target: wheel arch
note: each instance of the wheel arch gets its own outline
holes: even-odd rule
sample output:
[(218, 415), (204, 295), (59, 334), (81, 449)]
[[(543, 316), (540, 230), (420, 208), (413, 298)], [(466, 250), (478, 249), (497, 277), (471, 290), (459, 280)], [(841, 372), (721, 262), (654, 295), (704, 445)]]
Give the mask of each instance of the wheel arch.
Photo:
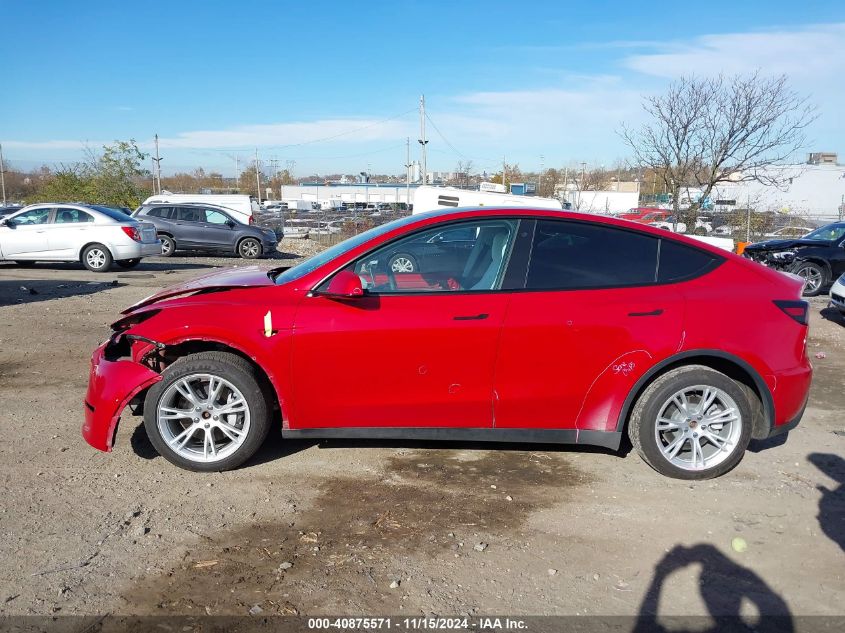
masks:
[(722, 350), (702, 349), (686, 351), (676, 354), (654, 365), (634, 384), (624, 402), (617, 420), (616, 431), (621, 433), (626, 429), (634, 404), (649, 384), (662, 375), (677, 368), (690, 365), (702, 365), (723, 373), (745, 387), (750, 396), (754, 396), (758, 402), (752, 422), (752, 438), (757, 439), (767, 438), (774, 425), (774, 400), (769, 388), (758, 371), (745, 360)]
[(804, 256), (796, 257), (794, 264), (795, 270), (803, 263), (812, 263), (820, 266), (825, 276), (823, 283), (830, 283), (833, 276), (831, 267), (829, 261), (818, 255), (810, 255)]
[[(264, 368), (246, 351), (227, 343), (216, 340), (205, 339), (187, 339), (166, 345), (163, 354), (168, 363), (191, 354), (213, 351), (233, 354), (248, 362), (254, 369), (261, 385), (271, 400), (269, 404), (272, 410), (281, 412), (282, 420), (286, 420), (283, 400), (276, 384)], [(146, 392), (139, 394), (143, 399)]]
[(112, 260), (117, 261), (112, 247), (108, 244), (102, 241), (94, 240), (90, 240), (82, 245), (78, 250), (76, 254), (76, 260), (81, 262), (83, 254), (88, 247), (95, 245), (99, 245), (105, 247), (109, 252), (112, 258)]

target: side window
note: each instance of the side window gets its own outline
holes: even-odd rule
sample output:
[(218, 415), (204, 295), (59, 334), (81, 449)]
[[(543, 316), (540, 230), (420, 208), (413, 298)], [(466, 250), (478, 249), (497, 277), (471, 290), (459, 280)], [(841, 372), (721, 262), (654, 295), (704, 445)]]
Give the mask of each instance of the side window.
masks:
[(48, 224), (51, 208), (43, 208), (33, 209), (17, 215), (13, 219), (15, 225), (25, 225)]
[(536, 227), (528, 271), (526, 289), (576, 289), (643, 285), (655, 283), (657, 270), (658, 239), (650, 236), (602, 225), (577, 222), (539, 220)]
[(203, 209), (188, 207), (179, 207), (177, 210), (177, 220), (187, 222), (200, 222), (205, 221), (205, 213)]
[(82, 223), (93, 222), (93, 217), (88, 213), (77, 209), (67, 208), (58, 208), (56, 214), (54, 222), (57, 224), (74, 223)]
[(360, 276), (363, 286), (369, 293), (386, 294), (496, 290), (501, 286), (518, 223), (514, 220), (496, 220), (463, 221), (459, 226), (468, 240), (441, 242), (431, 239), (445, 231), (442, 227), (420, 231), (390, 243), (356, 261), (347, 268)]
[(700, 250), (669, 240), (663, 239), (661, 243), (657, 279), (659, 283), (667, 283), (691, 278), (710, 270), (718, 264), (720, 260), (715, 256)]
[(212, 224), (219, 224), (217, 225), (226, 224), (230, 219), (226, 215), (219, 211), (211, 209), (205, 209), (206, 220), (205, 221)]

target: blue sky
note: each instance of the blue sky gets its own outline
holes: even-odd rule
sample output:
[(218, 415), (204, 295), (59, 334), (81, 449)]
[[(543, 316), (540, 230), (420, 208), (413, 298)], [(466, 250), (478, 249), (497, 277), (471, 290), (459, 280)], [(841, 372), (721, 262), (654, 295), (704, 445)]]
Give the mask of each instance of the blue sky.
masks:
[(164, 173), (201, 166), (232, 175), (235, 155), (247, 162), (257, 145), (261, 160), (296, 161), (295, 174), (374, 172), (401, 173), (405, 159), (405, 137), (419, 138), (418, 99), (424, 92), (431, 123), (427, 123), (430, 170), (452, 170), (458, 161), (472, 159), (477, 169), (497, 170), (503, 156), (525, 169), (565, 165), (611, 165), (629, 154), (615, 132), (623, 121), (633, 125), (641, 120), (641, 95), (662, 90), (677, 75), (744, 72), (788, 73), (795, 89), (812, 97), (821, 115), (810, 131), (812, 148), (845, 154), (845, 133), (841, 113), (845, 99), (845, 6), (842, 0), (684, 3), (672, 2), (417, 2), (216, 2), (4, 2), (0, 44), (5, 79), (0, 86), (0, 138), (7, 161), (21, 167), (77, 160), (85, 144), (95, 147), (115, 139), (134, 138), (148, 151), (155, 133), (160, 135)]

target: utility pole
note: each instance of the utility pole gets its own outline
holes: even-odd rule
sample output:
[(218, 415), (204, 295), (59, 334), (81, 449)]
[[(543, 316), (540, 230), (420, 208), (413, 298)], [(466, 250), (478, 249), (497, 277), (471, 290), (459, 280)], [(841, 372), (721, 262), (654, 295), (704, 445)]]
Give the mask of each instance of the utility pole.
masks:
[(506, 176), (506, 158), (507, 157), (503, 156), (503, 167), (502, 182), (503, 186), (505, 189), (505, 193), (507, 193)]
[(425, 100), (424, 95), (421, 95), (419, 108), (420, 116), (420, 137), (419, 142), (421, 145), (422, 179), (423, 185), (427, 184), (427, 171), (426, 148), (428, 141), (426, 138), (425, 125)]
[(257, 146), (255, 149), (255, 166), (257, 189), (257, 195), (259, 206), (261, 203), (260, 177), (258, 153)]
[(410, 138), (406, 136), (406, 165), (405, 163), (406, 171), (406, 209), (410, 209), (410, 193), (411, 173), (411, 169), (412, 165), (410, 159)]
[(239, 162), (239, 158), (237, 154), (234, 155), (235, 169), (235, 188), (240, 190), (240, 181)]
[(159, 155), (159, 141), (158, 136), (159, 135), (155, 134), (155, 157), (153, 160), (156, 166), (155, 168), (154, 193), (161, 194), (161, 182), (160, 161), (162, 160)]
[(544, 155), (541, 154), (540, 157), (541, 164), (540, 165), (540, 171), (538, 181), (538, 190), (537, 195), (541, 195), (542, 185), (542, 180), (544, 168)]
[(2, 190), (2, 203), (4, 207), (7, 201), (6, 201), (5, 178), (5, 172), (3, 159), (2, 148), (2, 144), (0, 144), (0, 187)]
[(578, 187), (578, 197), (577, 210), (580, 210), (581, 204), (581, 195), (583, 188), (585, 177), (586, 161), (581, 163), (582, 168), (580, 181)]

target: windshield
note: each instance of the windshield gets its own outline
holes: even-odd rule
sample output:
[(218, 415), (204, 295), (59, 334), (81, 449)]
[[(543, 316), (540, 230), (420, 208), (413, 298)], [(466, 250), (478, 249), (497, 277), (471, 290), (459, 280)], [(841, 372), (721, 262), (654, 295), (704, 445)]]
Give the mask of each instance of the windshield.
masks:
[(802, 238), (806, 240), (827, 241), (837, 241), (845, 235), (845, 223), (837, 223), (825, 226), (813, 231)]
[(305, 260), (297, 265), (282, 272), (275, 277), (275, 283), (282, 284), (296, 280), (313, 271), (328, 262), (372, 239), (396, 229), (426, 218), (454, 212), (454, 209), (445, 209), (415, 215), (407, 216), (373, 228), (339, 243), (320, 253)]

